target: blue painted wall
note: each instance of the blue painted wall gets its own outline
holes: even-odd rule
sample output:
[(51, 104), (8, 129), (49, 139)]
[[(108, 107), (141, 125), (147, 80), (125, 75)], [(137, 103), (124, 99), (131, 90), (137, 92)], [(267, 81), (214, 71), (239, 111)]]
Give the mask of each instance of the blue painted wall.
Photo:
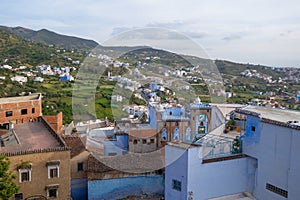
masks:
[(73, 200), (86, 200), (87, 198), (87, 179), (81, 178), (82, 179), (76, 178), (72, 178), (71, 181), (71, 196)]
[[(166, 154), (166, 165), (167, 163), (165, 174), (165, 200), (184, 200), (189, 198), (192, 192), (193, 199), (198, 200), (204, 200), (221, 196), (243, 192), (252, 192), (254, 183), (255, 169), (254, 165), (257, 160), (250, 158), (245, 158), (202, 164), (202, 147), (185, 149), (177, 148), (168, 145), (165, 150)], [(172, 188), (172, 179), (180, 180), (182, 183), (182, 191), (177, 191)]]
[(124, 197), (135, 194), (137, 195), (146, 194), (164, 194), (164, 179), (162, 175), (149, 174), (151, 175), (122, 178), (102, 180), (88, 181), (88, 200), (98, 200), (103, 199), (108, 200), (112, 200)]
[[(178, 148), (167, 145), (166, 147), (165, 145), (165, 161), (166, 165), (165, 170), (165, 196), (166, 200), (180, 200), (187, 199), (187, 187), (188, 165), (188, 152), (186, 149)], [(173, 188), (172, 181), (176, 180), (181, 182), (181, 191), (179, 191)]]
[[(243, 145), (243, 153), (247, 152), (246, 154), (255, 158), (257, 158), (260, 153), (260, 151), (258, 151), (259, 145), (261, 138), (261, 124), (260, 122), (261, 118), (248, 115), (246, 117), (245, 133), (241, 138)], [(255, 131), (253, 131), (252, 127), (255, 127)]]
[(158, 90), (158, 86), (157, 83), (152, 83), (154, 82), (150, 83), (150, 87), (149, 85), (150, 90), (154, 91)]
[(255, 178), (255, 169), (254, 165), (256, 161), (255, 159), (247, 158), (242, 158), (236, 159), (210, 163), (202, 164), (201, 152), (198, 148), (189, 149), (188, 172), (188, 185), (187, 192), (193, 192), (194, 199), (200, 200), (204, 200), (221, 196), (244, 192), (252, 192)]
[(183, 114), (184, 110), (183, 109), (179, 107), (174, 107), (176, 108), (166, 108), (165, 111), (167, 116), (176, 116), (181, 117), (179, 116), (184, 116)]
[(126, 134), (122, 135), (116, 135), (117, 143), (118, 141), (118, 146), (119, 146), (123, 149), (127, 149), (128, 151), (128, 146), (129, 136)]
[(126, 134), (122, 135), (116, 135), (116, 139), (114, 140), (105, 140), (104, 143), (104, 155), (106, 156), (108, 156), (112, 153), (118, 155), (123, 155), (123, 152), (128, 152), (128, 135)]
[(151, 126), (151, 128), (156, 129), (157, 129), (157, 125), (156, 112), (155, 108), (150, 104), (149, 104), (148, 108), (149, 112), (149, 116), (148, 121)]
[(61, 81), (69, 81), (71, 77), (69, 76), (63, 76), (58, 79)]
[[(243, 141), (243, 153), (253, 157), (257, 158), (258, 162), (257, 167), (257, 178), (254, 193), (255, 197), (259, 200), (269, 199), (276, 200), (281, 200), (285, 198), (266, 189), (266, 184), (268, 183), (287, 191), (288, 191), (288, 200), (299, 199), (300, 195), (299, 184), (300, 186), (300, 159), (298, 155), (300, 151), (300, 131), (267, 123), (259, 122), (258, 126), (260, 127), (258, 132), (252, 135), (249, 131), (245, 134), (245, 138), (243, 138), (246, 142)], [(253, 121), (252, 120), (245, 122), (250, 125)]]

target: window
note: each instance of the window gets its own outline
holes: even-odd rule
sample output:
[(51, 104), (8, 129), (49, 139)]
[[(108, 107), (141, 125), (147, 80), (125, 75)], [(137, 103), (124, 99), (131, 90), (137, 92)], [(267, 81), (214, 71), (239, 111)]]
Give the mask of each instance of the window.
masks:
[(146, 141), (148, 140), (144, 139), (142, 140), (143, 144), (146, 144), (148, 142)]
[(57, 177), (58, 179), (59, 175), (59, 165), (52, 165), (48, 166), (48, 176), (49, 180), (51, 178), (56, 178)]
[(77, 171), (80, 172), (78, 171), (83, 171), (83, 162), (79, 162), (81, 163), (77, 163)]
[(14, 194), (14, 199), (17, 200), (23, 200), (23, 193), (16, 193), (18, 194)]
[(172, 115), (172, 112), (168, 113), (171, 115)]
[(114, 156), (118, 154), (114, 152), (110, 152), (109, 154), (108, 152), (108, 156)]
[(13, 116), (13, 111), (7, 111), (6, 113), (6, 117), (10, 117)]
[(277, 194), (286, 198), (288, 198), (288, 191), (287, 191), (275, 186), (268, 183), (266, 185), (266, 189)]
[(19, 169), (19, 181), (20, 183), (24, 182), (28, 182), (31, 181), (31, 169)]
[(179, 191), (181, 191), (181, 182), (177, 180), (173, 179), (172, 182), (172, 189)]
[(36, 113), (35, 112), (35, 108), (32, 108), (32, 114)]
[(137, 140), (135, 138), (133, 141), (133, 144), (137, 144)]
[(50, 199), (54, 198), (58, 198), (58, 189), (59, 185), (57, 184), (52, 184), (54, 185), (50, 185), (46, 186), (47, 193), (47, 197)]
[(150, 143), (154, 143), (155, 141), (155, 139), (150, 139)]
[(22, 109), (21, 111), (21, 115), (26, 115), (27, 113), (27, 109)]
[(51, 198), (57, 198), (58, 196), (58, 194), (57, 189), (53, 188), (55, 189), (49, 189), (48, 192), (48, 197)]
[(206, 130), (204, 126), (199, 126), (198, 129), (198, 133), (200, 134), (205, 133)]
[(251, 129), (254, 133), (256, 128), (255, 126), (251, 126)]

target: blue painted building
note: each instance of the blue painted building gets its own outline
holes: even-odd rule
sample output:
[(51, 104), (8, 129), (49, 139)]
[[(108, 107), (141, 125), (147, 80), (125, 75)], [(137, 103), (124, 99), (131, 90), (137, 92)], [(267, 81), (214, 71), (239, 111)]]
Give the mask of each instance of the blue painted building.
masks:
[(164, 194), (164, 186), (163, 175), (148, 174), (150, 175), (141, 175), (130, 177), (119, 178), (100, 180), (92, 180), (88, 182), (88, 195), (89, 193), (88, 200), (98, 200), (103, 199), (112, 200), (116, 199), (123, 198), (130, 195), (156, 194)]
[(90, 200), (98, 200), (102, 199), (109, 200), (113, 200), (117, 199), (124, 198), (130, 195), (142, 195), (146, 194), (151, 195), (163, 195), (164, 191), (164, 177), (161, 170), (157, 170), (162, 166), (153, 166), (152, 163), (147, 164), (150, 159), (152, 158), (145, 155), (142, 157), (126, 154), (126, 155), (101, 158), (90, 155), (88, 159), (88, 180), (87, 184), (88, 198)]
[(88, 185), (87, 178), (72, 178), (71, 181), (71, 196), (73, 200), (83, 200), (88, 199)]
[[(251, 194), (258, 200), (281, 200), (285, 199), (294, 200), (300, 197), (300, 160), (298, 154), (300, 151), (300, 127), (298, 121), (300, 118), (300, 112), (249, 106), (243, 109), (237, 109), (236, 113), (244, 116), (245, 130), (239, 139), (239, 145), (243, 151), (242, 153), (234, 152), (231, 147), (231, 152), (224, 153), (224, 138), (214, 139), (209, 139), (210, 133), (206, 135), (206, 144), (204, 139), (200, 146), (179, 142), (179, 143), (170, 142), (166, 147), (165, 152), (166, 169), (165, 172), (165, 196), (166, 200), (193, 199), (201, 200), (219, 197), (239, 193), (243, 193), (247, 192)], [(206, 148), (208, 144), (211, 148)], [(234, 143), (231, 143), (232, 148)], [(213, 155), (209, 157), (206, 155)]]
[(60, 76), (59, 79), (61, 81), (71, 81), (75, 79), (70, 75), (63, 75), (65, 76)]
[(153, 91), (157, 91), (158, 89), (158, 84), (154, 82), (151, 82), (149, 86), (150, 90)]
[(253, 193), (258, 200), (271, 199), (277, 200), (286, 199), (298, 199), (300, 196), (300, 192), (299, 188), (300, 184), (300, 159), (298, 155), (300, 151), (300, 126), (296, 123), (294, 124), (289, 122), (297, 122), (300, 118), (300, 112), (274, 109), (273, 110), (260, 108), (260, 112), (259, 114), (243, 112), (246, 114), (246, 133), (242, 136), (243, 146), (243, 153), (257, 160), (255, 176), (256, 182)]
[(106, 139), (104, 142), (104, 155), (106, 156), (119, 155), (123, 155), (123, 154), (128, 152), (129, 137), (128, 134), (123, 133), (121, 134), (116, 134), (114, 135), (114, 139)]

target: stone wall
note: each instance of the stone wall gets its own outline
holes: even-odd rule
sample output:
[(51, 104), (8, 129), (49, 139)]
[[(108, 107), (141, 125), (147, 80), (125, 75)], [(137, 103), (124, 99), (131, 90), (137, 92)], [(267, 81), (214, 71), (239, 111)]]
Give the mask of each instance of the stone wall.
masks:
[[(41, 153), (35, 153), (22, 155), (12, 156), (8, 157), (11, 163), (10, 166), (10, 171), (14, 173), (16, 176), (15, 182), (21, 187), (19, 193), (23, 193), (23, 199), (31, 196), (38, 195), (42, 195), (47, 197), (47, 193), (46, 186), (53, 185), (53, 184), (58, 185), (58, 200), (66, 200), (70, 198), (70, 153), (70, 150), (60, 151)], [(31, 181), (23, 182), (20, 183), (19, 178), (19, 168), (22, 163), (29, 163), (31, 167)], [(53, 178), (48, 179), (48, 171), (47, 162), (51, 161), (59, 161), (59, 177)]]

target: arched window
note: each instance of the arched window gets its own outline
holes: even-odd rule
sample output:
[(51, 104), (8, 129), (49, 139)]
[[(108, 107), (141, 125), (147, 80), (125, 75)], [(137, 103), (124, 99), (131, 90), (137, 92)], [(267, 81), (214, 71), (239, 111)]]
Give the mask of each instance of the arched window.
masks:
[(192, 139), (191, 129), (189, 126), (186, 130), (185, 135), (185, 141), (190, 142), (191, 142), (193, 138)]
[(174, 130), (173, 139), (176, 140), (180, 140), (180, 132), (178, 128), (175, 128)]
[(167, 129), (165, 128), (162, 129), (162, 134), (161, 138), (166, 141), (168, 141), (168, 138)]

